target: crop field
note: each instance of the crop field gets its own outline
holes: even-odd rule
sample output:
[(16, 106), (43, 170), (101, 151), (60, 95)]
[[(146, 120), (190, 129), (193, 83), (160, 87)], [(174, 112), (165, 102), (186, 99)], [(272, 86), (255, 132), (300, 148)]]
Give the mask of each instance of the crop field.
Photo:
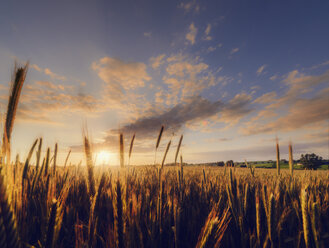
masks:
[[(32, 246), (37, 247), (325, 247), (329, 240), (329, 181), (328, 174), (314, 171), (298, 171), (292, 178), (288, 172), (277, 176), (276, 171), (269, 169), (256, 169), (253, 176), (248, 168), (225, 168), (181, 166), (161, 169), (150, 167), (140, 167), (127, 169), (98, 167), (90, 169), (74, 167), (58, 168), (49, 165), (49, 155), (41, 167), (30, 167), (26, 164), (15, 164), (7, 172), (7, 184), (3, 183), (5, 178), (1, 175), (1, 247), (28, 247)], [(8, 195), (3, 197), (6, 190)]]
[[(68, 155), (64, 165), (57, 164), (57, 143), (52, 154), (48, 148), (45, 157), (41, 156), (43, 150), (41, 137), (34, 142), (24, 162), (10, 161), (10, 138), (21, 87), (25, 79), (26, 67), (17, 69), (8, 106), (2, 148), (2, 156), (0, 170), (0, 248), (34, 247), (168, 247), (329, 247), (329, 176), (327, 170), (318, 171), (294, 170), (291, 145), (289, 150), (290, 154), (289, 170), (280, 170), (279, 150), (277, 145), (277, 154), (278, 167), (274, 169), (262, 169), (249, 166), (246, 161), (247, 168), (199, 166), (185, 166), (180, 155), (180, 162), (177, 162), (183, 135), (177, 147), (174, 166), (166, 166), (165, 162), (170, 143), (164, 153), (162, 163), (151, 166), (129, 166), (124, 163), (123, 134), (119, 135), (120, 167), (95, 166), (93, 160), (92, 143), (84, 133), (85, 166), (77, 165), (67, 165)], [(157, 140), (155, 150), (159, 145), (163, 130), (162, 126)], [(133, 137), (128, 156), (132, 157)]]

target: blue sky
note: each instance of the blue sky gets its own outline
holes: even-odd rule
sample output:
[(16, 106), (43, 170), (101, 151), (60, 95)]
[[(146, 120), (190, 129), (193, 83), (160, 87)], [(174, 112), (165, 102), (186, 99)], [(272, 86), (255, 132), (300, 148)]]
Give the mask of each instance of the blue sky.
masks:
[[(111, 155), (111, 164), (117, 163), (118, 131), (123, 131), (128, 146), (130, 137), (136, 132), (136, 144), (132, 163), (153, 163), (155, 138), (161, 125), (165, 125), (165, 134), (161, 150), (171, 138), (176, 145), (180, 134), (184, 134), (182, 153), (187, 162), (271, 159), (275, 157), (274, 137), (279, 136), (283, 158), (287, 153), (287, 145), (290, 139), (295, 147), (295, 157), (299, 157), (301, 153), (314, 152), (328, 158), (329, 50), (329, 2), (323, 1), (193, 1), (88, 1), (8, 1), (2, 4), (0, 11), (0, 76), (1, 114), (5, 113), (8, 96), (8, 87), (15, 60), (19, 62), (30, 61), (30, 67), (23, 91), (13, 135), (13, 150), (24, 156), (36, 137), (43, 136), (47, 145), (53, 147), (55, 142), (59, 143), (62, 159), (70, 148), (74, 151), (72, 161), (80, 161), (81, 135), (82, 126), (86, 123), (93, 139), (95, 151), (108, 151)], [(172, 160), (173, 152), (167, 157)]]

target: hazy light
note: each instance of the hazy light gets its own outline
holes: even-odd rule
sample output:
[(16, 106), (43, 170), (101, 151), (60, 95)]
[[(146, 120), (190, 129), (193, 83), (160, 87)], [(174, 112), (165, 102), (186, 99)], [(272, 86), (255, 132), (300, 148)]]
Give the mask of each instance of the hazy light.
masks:
[(111, 161), (114, 157), (112, 153), (102, 150), (104, 151), (101, 151), (97, 153), (96, 162), (97, 165), (109, 165), (110, 163), (113, 164), (113, 161)]

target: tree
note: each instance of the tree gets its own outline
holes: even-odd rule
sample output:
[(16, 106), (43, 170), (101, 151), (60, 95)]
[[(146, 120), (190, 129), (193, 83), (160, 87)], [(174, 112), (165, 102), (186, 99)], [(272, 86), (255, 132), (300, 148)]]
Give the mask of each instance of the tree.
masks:
[(226, 162), (226, 166), (229, 167), (234, 167), (234, 163), (233, 160), (229, 160)]
[(313, 153), (311, 154), (302, 154), (300, 160), (300, 162), (303, 166), (303, 168), (308, 169), (312, 169), (316, 170), (322, 163), (323, 158)]
[(221, 162), (217, 162), (217, 166), (224, 166), (225, 165), (223, 161), (219, 161)]

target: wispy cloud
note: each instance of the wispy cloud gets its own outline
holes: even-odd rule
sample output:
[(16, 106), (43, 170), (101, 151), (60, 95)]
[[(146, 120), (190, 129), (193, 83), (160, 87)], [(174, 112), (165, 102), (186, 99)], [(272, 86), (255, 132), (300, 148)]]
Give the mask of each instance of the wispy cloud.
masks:
[(324, 66), (325, 66), (329, 65), (329, 60), (328, 60), (324, 62), (313, 66), (310, 68), (312, 70), (320, 68)]
[[(91, 117), (93, 116), (97, 116), (97, 113), (104, 111), (103, 104), (92, 95), (83, 94), (82, 92), (78, 92), (73, 86), (58, 84), (48, 81), (37, 81), (33, 83), (29, 83), (24, 86), (17, 113), (17, 119), (19, 122), (40, 123), (62, 125), (61, 121), (66, 114), (72, 115), (73, 114), (80, 114)], [(5, 94), (4, 97), (0, 97), (1, 105), (6, 105), (7, 98)]]
[(158, 67), (164, 63), (164, 59), (166, 55), (165, 54), (161, 54), (156, 57), (151, 57), (150, 60), (151, 65), (153, 69), (157, 69)]
[(42, 68), (35, 64), (32, 64), (31, 67), (32, 68), (39, 72), (44, 73), (46, 75), (47, 75), (53, 79), (57, 80), (66, 81), (67, 79), (66, 77), (55, 73), (48, 68), (46, 68), (42, 69)]
[(225, 142), (231, 140), (230, 138), (225, 138), (221, 137), (223, 138), (213, 137), (212, 138), (208, 138), (204, 140), (208, 143), (216, 143)]
[(319, 91), (311, 97), (304, 95), (307, 93), (311, 93), (317, 85), (329, 82), (329, 70), (319, 75), (306, 75), (299, 73), (296, 69), (295, 71), (290, 72), (283, 81), (287, 88), (286, 93), (279, 97), (274, 92), (270, 92), (260, 97), (254, 101), (255, 103), (268, 104), (254, 117), (247, 123), (245, 127), (241, 128), (242, 133), (247, 135), (263, 133), (273, 133), (281, 131), (284, 132), (296, 130), (312, 125), (318, 124), (323, 122), (329, 120), (329, 108), (328, 110), (329, 101), (328, 96), (329, 92), (329, 88), (326, 88)]
[(38, 71), (38, 72), (42, 72), (43, 71), (38, 65), (34, 64), (33, 63), (30, 67)]
[(146, 37), (150, 38), (152, 36), (152, 32), (145, 32), (142, 34)]
[(194, 1), (184, 2), (182, 2), (177, 6), (182, 9), (187, 13), (193, 11), (197, 13), (200, 11), (200, 7), (196, 0), (192, 0)]
[(226, 104), (225, 105), (221, 112), (220, 116), (219, 121), (224, 122), (228, 124), (228, 126), (232, 126), (238, 123), (241, 119), (243, 117), (249, 114), (252, 110), (250, 106), (250, 104), (252, 100), (252, 96), (245, 93), (240, 93), (238, 94), (237, 94)]
[(264, 69), (268, 66), (265, 64), (261, 66), (257, 69), (256, 73), (258, 76), (265, 73)]
[(329, 82), (329, 70), (326, 71), (322, 74), (317, 76), (311, 75), (306, 75), (302, 73), (301, 73), (297, 70), (293, 70), (295, 71), (290, 72), (283, 82), (285, 82), (290, 88), (288, 93), (291, 95), (295, 95), (300, 93), (304, 93), (308, 92), (311, 88), (312, 87), (316, 86), (322, 83)]
[(212, 40), (212, 36), (211, 38), (210, 33), (212, 26), (211, 24), (208, 24), (204, 32), (204, 38), (203, 39), (208, 41)]
[(207, 52), (212, 52), (216, 50), (218, 48), (222, 47), (222, 44), (220, 43), (216, 46), (211, 46), (207, 48)]
[(319, 123), (325, 121), (329, 119), (329, 101), (328, 96), (329, 92), (329, 88), (318, 94), (314, 98), (306, 99), (299, 99), (295, 101), (292, 105), (290, 105), (288, 113), (284, 115), (276, 120), (265, 124), (257, 123), (248, 126), (243, 132), (248, 135), (252, 134), (265, 133), (273, 133), (279, 131), (293, 131), (304, 127), (311, 124)]
[(189, 31), (186, 35), (185, 37), (187, 41), (188, 40), (192, 46), (193, 45), (195, 44), (195, 41), (197, 34), (198, 29), (195, 27), (194, 23), (191, 23), (189, 27)]
[(270, 92), (266, 93), (254, 100), (254, 103), (267, 104), (274, 102), (275, 99), (277, 95), (276, 92), (272, 91), (274, 92)]
[(239, 48), (233, 48), (230, 53), (232, 55), (238, 52), (239, 50)]
[(203, 62), (197, 57), (193, 58), (179, 54), (175, 54), (167, 58), (166, 71), (162, 78), (163, 82), (168, 87), (165, 90), (167, 96), (167, 100), (166, 102), (168, 105), (173, 104), (177, 104), (179, 101), (189, 97), (201, 94), (204, 90), (211, 87), (216, 85), (220, 82), (227, 79), (223, 77), (216, 77), (216, 72), (209, 71), (209, 65)]
[(53, 72), (48, 68), (45, 68), (44, 71), (45, 74), (49, 76), (53, 79), (55, 79), (65, 81), (66, 79), (66, 77), (59, 75)]
[(137, 62), (126, 62), (120, 59), (108, 57), (104, 57), (92, 63), (92, 68), (98, 75), (106, 84), (105, 90), (108, 97), (115, 101), (120, 101), (125, 95), (126, 91), (135, 89), (140, 87), (144, 87), (146, 82), (151, 80), (151, 78), (148, 74), (146, 70), (147, 66), (143, 63)]

